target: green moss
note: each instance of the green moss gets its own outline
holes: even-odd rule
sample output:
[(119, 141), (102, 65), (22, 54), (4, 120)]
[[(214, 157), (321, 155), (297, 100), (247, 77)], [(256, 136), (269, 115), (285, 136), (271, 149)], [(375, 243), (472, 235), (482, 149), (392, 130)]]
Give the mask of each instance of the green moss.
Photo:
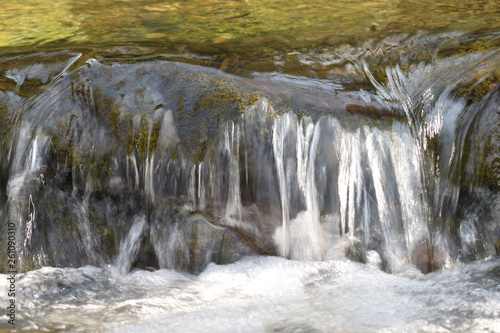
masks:
[(376, 80), (380, 83), (387, 86), (388, 80), (386, 72), (386, 66), (374, 66), (371, 70), (372, 74)]
[(471, 44), (467, 44), (459, 48), (453, 55), (464, 55), (472, 53), (483, 52), (493, 50), (499, 46), (499, 42), (481, 41), (475, 41)]
[(42, 79), (36, 78), (29, 78), (31, 79), (26, 79), (23, 84), (23, 86), (27, 86), (30, 87), (37, 88), (43, 85), (44, 83), (40, 80)]
[(500, 125), (497, 125), (492, 128), (486, 140), (486, 144), (484, 154), (485, 160), (480, 162), (485, 166), (479, 170), (479, 176), (480, 181), (484, 181), (485, 184), (493, 190), (496, 191), (500, 190)]
[[(253, 87), (242, 81), (204, 72), (185, 71), (184, 73), (177, 72), (176, 82), (180, 82), (177, 112), (173, 112), (176, 123), (176, 128), (180, 138), (180, 143), (184, 156), (194, 163), (203, 159), (207, 148), (215, 139), (222, 124), (228, 121), (238, 122), (240, 114), (244, 113), (246, 107), (255, 103), (261, 98), (261, 93)], [(197, 92), (193, 96), (191, 92)]]
[(159, 121), (156, 122), (151, 126), (145, 116), (141, 116), (141, 122), (140, 127), (138, 131), (134, 136), (134, 147), (138, 150), (141, 155), (142, 159), (146, 158), (152, 152), (156, 149), (158, 142), (158, 137), (160, 129), (160, 125)]
[[(491, 67), (485, 74), (484, 70), (479, 73), (472, 71), (466, 74), (471, 77), (464, 77), (454, 90), (454, 94), (457, 96), (466, 98), (473, 102), (480, 102), (488, 92), (491, 91), (500, 80), (500, 68)], [(456, 52), (451, 55), (456, 56), (462, 56), (473, 53), (493, 51), (497, 49), (500, 45), (500, 41), (475, 41), (472, 43), (461, 46)]]
[(472, 79), (471, 81), (458, 84), (454, 91), (457, 96), (464, 97), (474, 102), (478, 102), (482, 100), (486, 94), (493, 89), (500, 80), (500, 69), (496, 69), (484, 76), (478, 76)]
[(0, 100), (0, 141), (5, 142), (10, 135), (11, 134), (12, 126), (12, 116), (10, 112), (4, 102)]
[(217, 91), (198, 102), (195, 106), (195, 111), (201, 110), (219, 105), (225, 103), (237, 102), (237, 103), (241, 101), (241, 94), (236, 91), (229, 90), (225, 91), (226, 90), (220, 90), (222, 91)]

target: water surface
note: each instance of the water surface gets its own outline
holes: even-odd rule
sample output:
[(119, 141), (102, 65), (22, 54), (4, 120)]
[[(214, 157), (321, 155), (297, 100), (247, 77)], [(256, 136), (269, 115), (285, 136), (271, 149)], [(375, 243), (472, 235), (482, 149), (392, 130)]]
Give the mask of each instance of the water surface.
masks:
[[(114, 266), (100, 268), (88, 266), (76, 269), (45, 268), (18, 276), (21, 290), (18, 328), (24, 330), (138, 332), (152, 331), (193, 332), (215, 331), (220, 332), (294, 332), (298, 331), (317, 332), (402, 332), (498, 332), (500, 328), (500, 261), (486, 260), (468, 264), (458, 264), (445, 270), (425, 275), (409, 265), (395, 274), (385, 273), (378, 268), (376, 254), (371, 263), (361, 264), (343, 260), (318, 262), (289, 260), (274, 257), (248, 257), (234, 264), (223, 266), (211, 264), (199, 277), (164, 269), (155, 272), (137, 271), (123, 276)], [(7, 328), (2, 319), (1, 327)]]

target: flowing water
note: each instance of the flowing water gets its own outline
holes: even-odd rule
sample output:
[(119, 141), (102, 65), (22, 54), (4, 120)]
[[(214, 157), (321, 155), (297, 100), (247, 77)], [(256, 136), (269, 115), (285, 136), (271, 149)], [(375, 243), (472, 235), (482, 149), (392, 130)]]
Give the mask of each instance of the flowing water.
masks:
[(193, 276), (166, 269), (150, 272), (141, 270), (125, 275), (119, 272), (116, 267), (46, 268), (24, 274), (17, 284), (24, 291), (18, 299), (22, 306), (19, 310), (21, 327), (29, 331), (125, 331), (129, 332), (162, 331), (184, 332), (188, 331), (253, 332), (265, 331), (304, 332), (372, 332), (376, 331), (393, 332), (407, 331), (424, 332), (495, 332), (500, 329), (498, 321), (499, 289), (498, 277), (500, 266), (498, 259), (457, 265), (444, 271), (424, 275), (412, 267), (407, 267), (396, 274), (389, 274), (380, 270), (376, 260), (366, 265), (343, 260), (317, 262), (288, 260), (276, 257), (249, 257), (226, 266), (209, 265), (201, 275)]
[[(9, 4), (1, 16), (5, 32), (0, 34), (0, 166), (1, 270), (0, 279), (1, 329), (23, 331), (79, 331), (366, 332), (500, 332), (500, 44), (497, 2), (428, 3), (425, 9), (386, 1), (321, 3), (311, 6), (290, 2), (276, 21), (267, 20), (280, 6), (264, 1), (197, 3), (101, 1), (94, 8), (70, 2), (53, 2), (53, 12), (67, 13), (57, 21), (39, 19), (48, 9), (36, 1)], [(20, 24), (18, 12), (38, 28), (32, 31)], [(298, 5), (304, 17), (293, 16)], [(328, 9), (333, 17), (321, 16)]]

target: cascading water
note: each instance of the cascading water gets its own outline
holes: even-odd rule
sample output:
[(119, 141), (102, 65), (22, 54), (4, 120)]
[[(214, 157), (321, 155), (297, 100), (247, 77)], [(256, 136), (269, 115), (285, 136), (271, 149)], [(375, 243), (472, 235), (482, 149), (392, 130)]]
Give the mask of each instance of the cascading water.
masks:
[[(428, 330), (498, 329), (499, 261), (494, 258), (498, 247), (500, 213), (498, 159), (499, 85), (490, 87), (484, 98), (476, 102), (460, 95), (456, 87), (481, 81), (490, 69), (500, 66), (500, 54), (496, 51), (437, 61), (432, 65), (421, 64), (405, 71), (397, 67), (387, 69), (385, 83), (377, 81), (367, 64), (359, 61), (357, 68), (370, 82), (372, 90), (344, 91), (341, 84), (315, 98), (316, 85), (280, 75), (243, 79), (196, 66), (157, 60), (134, 63), (90, 60), (82, 66), (68, 71), (79, 56), (70, 53), (59, 69), (41, 89), (28, 97), (19, 94), (24, 78), (22, 69), (8, 73), (17, 83), (15, 90), (0, 93), (1, 124), (0, 197), (1, 203), (3, 272), (7, 274), (7, 236), (11, 226), (15, 232), (15, 270), (22, 272), (19, 321), (25, 330), (74, 330), (87, 325), (93, 330), (198, 330), (215, 317), (213, 326), (228, 332), (226, 318), (246, 331), (333, 331), (418, 330), (422, 325)], [(59, 313), (72, 316), (74, 323), (59, 324)], [(73, 316), (77, 309), (88, 315), (86, 320)], [(436, 313), (446, 313), (452, 320), (445, 323)], [(433, 308), (433, 294), (443, 303)], [(376, 319), (391, 312), (387, 322)], [(441, 270), (426, 276), (420, 273)]]

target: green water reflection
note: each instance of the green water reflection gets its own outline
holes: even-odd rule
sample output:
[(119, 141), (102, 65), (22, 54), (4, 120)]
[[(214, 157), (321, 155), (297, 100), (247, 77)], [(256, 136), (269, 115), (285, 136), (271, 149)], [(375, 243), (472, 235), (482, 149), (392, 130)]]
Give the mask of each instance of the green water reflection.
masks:
[(20, 47), (29, 48), (56, 46), (72, 47), (79, 46), (139, 45), (160, 46), (172, 52), (192, 51), (201, 54), (233, 53), (243, 56), (259, 56), (275, 50), (286, 52), (300, 52), (302, 48), (312, 49), (345, 43), (355, 44), (370, 38), (379, 38), (395, 33), (413, 34), (419, 31), (432, 32), (456, 31), (470, 33), (500, 31), (500, 2), (496, 0), (482, 1), (470, 0), (420, 1), (365, 0), (335, 1), (318, 0), (311, 2), (300, 0), (283, 1), (273, 0), (182, 1), (120, 0), (100, 0), (92, 1), (70, 0), (25, 0), (21, 1), (4, 1), (0, 15), (0, 48)]

